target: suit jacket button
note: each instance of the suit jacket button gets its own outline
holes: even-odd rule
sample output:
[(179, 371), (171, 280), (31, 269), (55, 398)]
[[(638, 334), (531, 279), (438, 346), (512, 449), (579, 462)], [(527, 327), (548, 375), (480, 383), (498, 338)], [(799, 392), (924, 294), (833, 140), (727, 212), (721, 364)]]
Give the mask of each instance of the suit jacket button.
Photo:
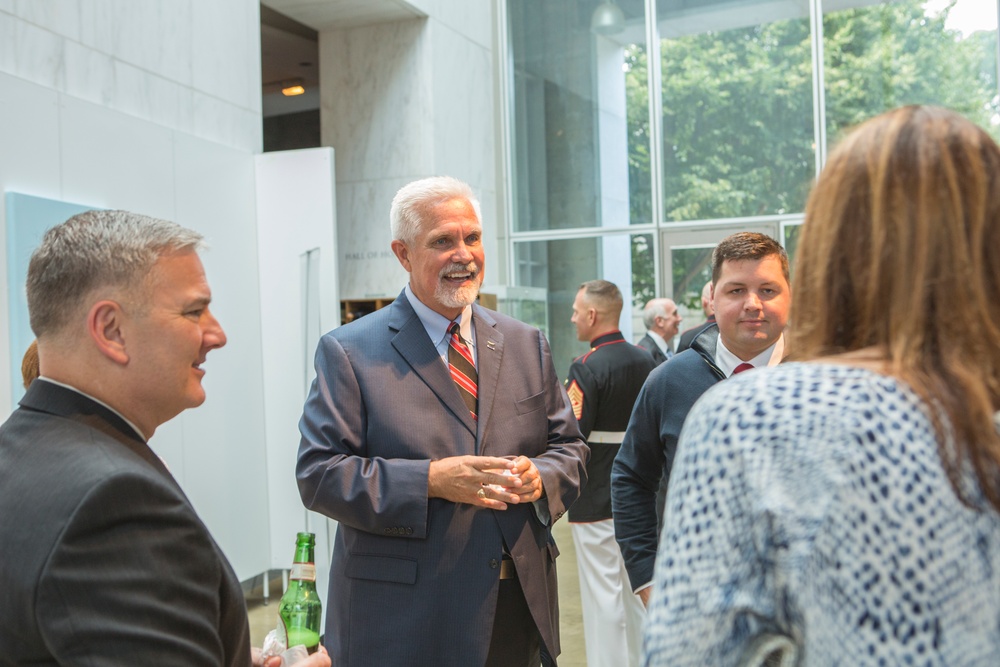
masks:
[(491, 569), (495, 569), (499, 566), (499, 562), (495, 559), (491, 559), (489, 564), (491, 568)]
[(384, 534), (388, 535), (391, 534), (391, 528), (387, 527), (385, 528), (384, 529)]
[(407, 535), (411, 535), (413, 533), (413, 529), (411, 527), (407, 527), (405, 530), (405, 532)]

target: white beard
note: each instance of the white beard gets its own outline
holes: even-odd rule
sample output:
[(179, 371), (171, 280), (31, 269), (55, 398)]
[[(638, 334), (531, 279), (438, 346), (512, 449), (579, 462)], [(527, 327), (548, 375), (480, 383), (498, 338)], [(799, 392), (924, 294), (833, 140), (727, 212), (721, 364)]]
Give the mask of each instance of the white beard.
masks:
[(435, 290), (435, 300), (444, 306), (450, 308), (465, 308), (476, 301), (482, 281), (482, 275), (474, 261), (468, 265), (453, 265), (448, 267), (442, 272), (441, 277), (449, 273), (460, 271), (466, 271), (475, 272), (474, 284), (456, 287), (451, 286), (440, 281)]

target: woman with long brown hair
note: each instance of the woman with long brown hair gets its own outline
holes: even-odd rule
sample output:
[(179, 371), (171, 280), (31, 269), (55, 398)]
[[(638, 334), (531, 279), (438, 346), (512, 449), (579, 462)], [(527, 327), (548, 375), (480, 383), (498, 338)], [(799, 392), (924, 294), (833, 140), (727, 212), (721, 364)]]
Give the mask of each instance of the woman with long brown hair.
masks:
[(1000, 149), (987, 133), (956, 113), (933, 107), (903, 107), (870, 120), (851, 132), (831, 155), (810, 196), (796, 258), (789, 337), (794, 363), (749, 372), (717, 386), (693, 409), (684, 427), (672, 476), (646, 636), (646, 665), (738, 665), (774, 650), (790, 665), (996, 665), (1000, 650), (1000, 442), (995, 421), (1000, 404)]

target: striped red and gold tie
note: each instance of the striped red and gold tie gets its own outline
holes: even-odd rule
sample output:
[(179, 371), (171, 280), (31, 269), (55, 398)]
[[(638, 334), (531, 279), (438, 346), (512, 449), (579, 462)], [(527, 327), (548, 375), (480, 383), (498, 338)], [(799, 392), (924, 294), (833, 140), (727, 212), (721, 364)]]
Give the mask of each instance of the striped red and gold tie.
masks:
[(473, 419), (477, 419), (478, 376), (470, 350), (461, 338), (459, 323), (453, 322), (449, 329), (451, 335), (449, 345), (448, 358), (451, 376), (457, 387)]

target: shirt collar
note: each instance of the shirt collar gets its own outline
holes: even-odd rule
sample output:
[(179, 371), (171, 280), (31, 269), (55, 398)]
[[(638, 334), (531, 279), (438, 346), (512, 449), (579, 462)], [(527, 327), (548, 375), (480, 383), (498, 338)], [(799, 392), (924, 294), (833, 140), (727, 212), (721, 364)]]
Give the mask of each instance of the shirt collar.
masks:
[[(450, 325), (452, 321), (432, 309), (422, 302), (412, 291), (408, 282), (404, 289), (405, 295), (424, 327), (429, 337), (436, 347), (440, 349), (442, 341), (447, 341)], [(472, 331), (472, 308), (469, 304), (460, 315), (460, 333), (463, 340), (469, 347), (474, 347), (474, 343)]]
[(665, 355), (669, 348), (666, 340), (660, 334), (656, 332), (651, 330), (647, 330), (647, 333), (657, 346)]
[(142, 441), (148, 443), (148, 438), (134, 423), (117, 410), (103, 401), (71, 385), (57, 381), (40, 374), (39, 378), (53, 384), (75, 392), (104, 407), (119, 417), (135, 431), (135, 433), (141, 437)]
[[(756, 368), (776, 365), (782, 361), (784, 342), (783, 334), (774, 343), (759, 354), (747, 362)], [(727, 377), (731, 376), (736, 366), (745, 362), (725, 347), (721, 334), (717, 340), (715, 360), (716, 365)]]

